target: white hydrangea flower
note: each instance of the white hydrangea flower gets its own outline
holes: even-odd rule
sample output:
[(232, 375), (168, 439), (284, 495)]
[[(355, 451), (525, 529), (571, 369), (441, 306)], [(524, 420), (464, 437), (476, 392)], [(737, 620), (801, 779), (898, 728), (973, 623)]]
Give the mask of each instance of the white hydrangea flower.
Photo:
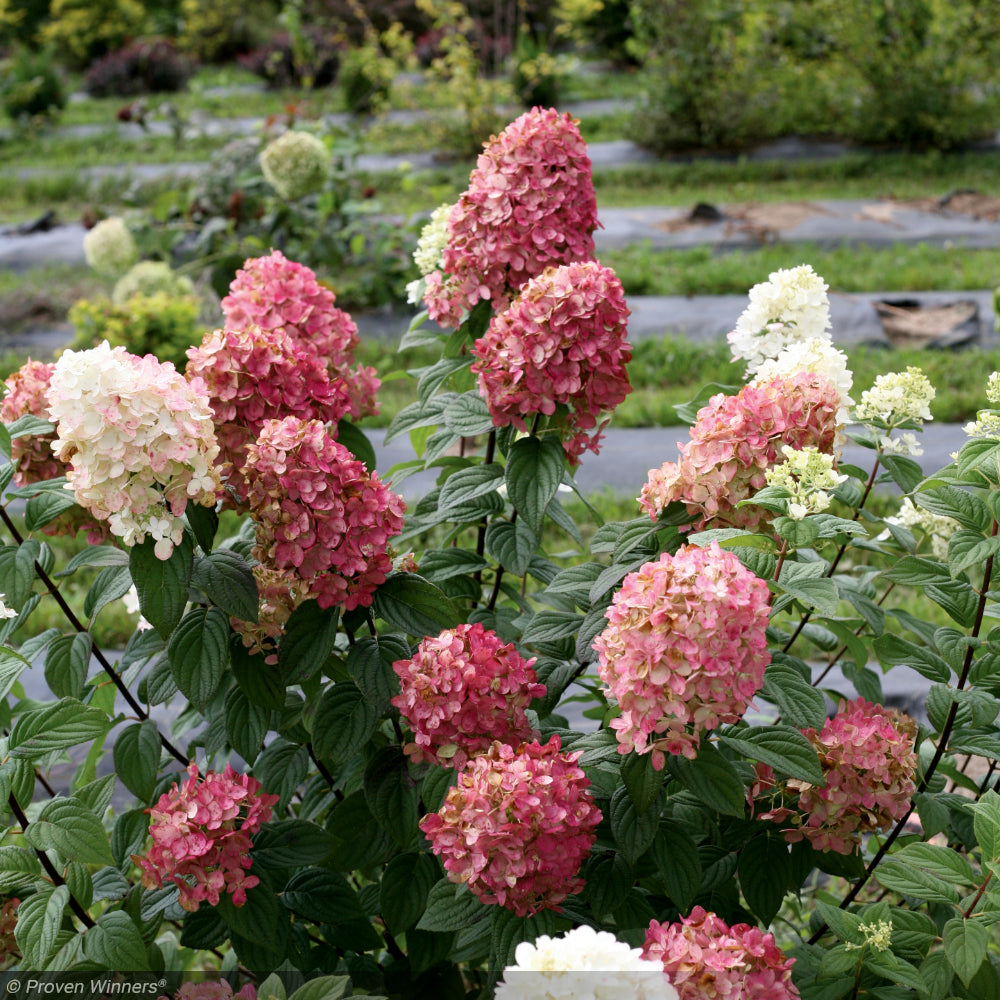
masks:
[(421, 277), (406, 284), (407, 303), (411, 305), (418, 305), (422, 304), (426, 283), (425, 279)]
[(166, 262), (147, 260), (136, 264), (117, 281), (111, 298), (115, 305), (122, 305), (136, 295), (151, 296), (161, 292), (176, 296), (186, 296), (194, 294), (194, 287), (190, 279), (176, 273)]
[(923, 454), (923, 449), (914, 433), (910, 432), (904, 432), (898, 437), (885, 436), (881, 437), (879, 442), (882, 453), (888, 454), (917, 457)]
[[(136, 614), (140, 612), (140, 606), (137, 588), (133, 585), (128, 592), (124, 595), (122, 599), (125, 609), (128, 614)], [(140, 614), (139, 620), (136, 627), (138, 631), (145, 631), (154, 627)]]
[(850, 420), (850, 408), (855, 404), (850, 395), (853, 383), (853, 373), (847, 368), (848, 359), (846, 354), (833, 346), (829, 339), (812, 337), (791, 343), (774, 358), (763, 361), (757, 370), (751, 384), (757, 384), (779, 376), (788, 377), (804, 372), (812, 372), (828, 378), (838, 390), (841, 401), (837, 416), (838, 424), (846, 424)]
[(505, 969), (504, 976), (495, 993), (496, 1000), (677, 1000), (678, 996), (660, 962), (641, 959), (641, 949), (633, 949), (607, 932), (599, 932), (584, 924), (557, 938), (542, 935), (533, 943), (522, 942), (515, 951), (516, 964)]
[[(947, 556), (949, 539), (960, 528), (960, 524), (952, 518), (929, 511), (915, 506), (909, 498), (904, 498), (897, 515), (886, 519), (888, 523), (902, 526), (911, 529), (917, 528), (926, 535), (930, 542), (932, 554), (936, 559), (945, 560)], [(886, 532), (879, 536), (882, 541), (889, 536)]]
[(138, 249), (131, 233), (123, 219), (116, 216), (100, 221), (84, 235), (83, 242), (84, 255), (87, 262), (96, 272), (108, 277), (118, 277), (128, 270), (138, 259)]
[(788, 516), (794, 520), (801, 520), (809, 514), (822, 512), (829, 508), (831, 501), (828, 491), (833, 490), (849, 477), (835, 472), (833, 455), (819, 453), (814, 446), (798, 450), (786, 445), (781, 448), (786, 461), (766, 470), (765, 477), (768, 485), (781, 487), (789, 492)]
[(453, 205), (444, 203), (433, 211), (429, 221), (423, 228), (412, 258), (423, 278), (441, 268), (443, 252), (449, 241), (448, 221)]
[(749, 291), (749, 304), (737, 321), (736, 328), (727, 337), (735, 359), (746, 359), (751, 375), (769, 358), (776, 358), (786, 347), (799, 340), (816, 339), (829, 341), (831, 324), (827, 285), (809, 264), (789, 269), (780, 269), (770, 275), (768, 281), (756, 285)]
[(7, 607), (4, 602), (5, 594), (0, 593), (0, 619), (11, 619), (17, 617), (18, 612), (12, 608)]
[(856, 420), (863, 423), (878, 422), (890, 427), (906, 421), (922, 422), (932, 420), (930, 405), (936, 394), (935, 389), (919, 367), (909, 366), (905, 372), (888, 373), (877, 377), (873, 386), (862, 394), (854, 415)]
[(1000, 440), (1000, 413), (984, 410), (978, 413), (976, 421), (966, 424), (963, 429), (966, 435), (973, 438), (990, 438)]
[(986, 390), (987, 399), (993, 403), (1000, 403), (1000, 372), (994, 371), (989, 377)]
[(319, 191), (330, 176), (332, 167), (330, 154), (323, 142), (311, 133), (289, 130), (271, 142), (260, 155), (260, 164), (265, 179), (285, 201), (294, 201)]

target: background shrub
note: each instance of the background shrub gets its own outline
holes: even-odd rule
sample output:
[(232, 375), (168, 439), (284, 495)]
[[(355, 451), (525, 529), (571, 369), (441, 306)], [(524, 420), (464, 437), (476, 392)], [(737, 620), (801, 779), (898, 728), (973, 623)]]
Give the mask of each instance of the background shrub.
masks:
[(93, 97), (130, 96), (148, 93), (173, 92), (184, 89), (194, 70), (193, 62), (178, 52), (172, 40), (164, 38), (155, 38), (134, 42), (101, 58), (88, 69), (83, 86)]
[(287, 32), (281, 32), (274, 35), (265, 43), (239, 59), (241, 65), (264, 79), (268, 86), (276, 89), (306, 86), (306, 78), (310, 87), (326, 87), (336, 82), (340, 61), (340, 50), (331, 32), (317, 27), (305, 28), (305, 34), (311, 44), (311, 56), (305, 64), (296, 58), (291, 35)]
[(63, 108), (66, 103), (66, 95), (60, 78), (54, 68), (50, 54), (22, 49), (0, 65), (0, 99), (7, 114), (13, 119), (51, 114)]
[(221, 62), (235, 58), (252, 50), (264, 42), (275, 19), (276, 11), (274, 5), (266, 1), (258, 3), (244, 3), (239, 0), (181, 0), (182, 29), (178, 41), (182, 50), (195, 56), (203, 62)]
[(41, 31), (42, 40), (53, 47), (72, 68), (84, 68), (103, 55), (121, 47), (144, 32), (146, 23), (146, 12), (140, 0), (53, 0), (50, 20)]

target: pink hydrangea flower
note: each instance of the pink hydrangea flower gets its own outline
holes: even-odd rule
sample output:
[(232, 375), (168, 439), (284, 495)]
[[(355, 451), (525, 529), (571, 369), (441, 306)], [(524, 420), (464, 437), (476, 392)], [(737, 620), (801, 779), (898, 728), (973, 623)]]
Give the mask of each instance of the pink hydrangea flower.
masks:
[(674, 554), (667, 553), (626, 576), (607, 613), (608, 625), (592, 644), (599, 655), (599, 674), (607, 693), (618, 702), (622, 714), (610, 723), (619, 741), (619, 752), (652, 753), (653, 768), (663, 768), (665, 752), (694, 759), (702, 732), (738, 721), (761, 686), (770, 657), (765, 634), (769, 616), (768, 585), (742, 566), (737, 556), (713, 543), (707, 547), (683, 546)]
[(359, 343), (358, 329), (348, 313), (336, 307), (334, 292), (318, 282), (314, 272), (302, 264), (288, 260), (280, 251), (272, 250), (270, 255), (247, 260), (230, 285), (230, 293), (221, 302), (226, 319), (225, 328), (245, 331), (255, 327), (265, 331), (282, 330), (295, 341), (299, 352), (313, 354), (324, 362), (331, 381), (340, 383), (348, 397), (347, 415), (358, 418), (379, 413), (376, 394), (380, 384), (375, 369), (355, 363), (354, 351)]
[(757, 817), (774, 822), (792, 824), (782, 832), (789, 843), (807, 839), (816, 849), (851, 855), (860, 844), (863, 833), (886, 831), (907, 813), (914, 792), (917, 758), (913, 748), (917, 725), (906, 714), (867, 702), (861, 697), (851, 702), (841, 701), (835, 716), (827, 720), (819, 733), (813, 727), (802, 731), (817, 750), (826, 780), (822, 787), (791, 778), (778, 785), (771, 767), (757, 765), (758, 780), (751, 792), (751, 800), (761, 796), (770, 797), (770, 804)]
[(523, 917), (547, 908), (558, 910), (565, 897), (582, 889), (583, 880), (576, 876), (595, 839), (601, 815), (587, 789), (590, 782), (576, 762), (581, 753), (561, 753), (559, 736), (553, 736), (547, 744), (525, 743), (516, 749), (496, 741), (487, 752), (470, 760), (439, 812), (425, 815), (419, 825), (454, 883), (465, 882), (482, 903), (501, 905)]
[[(0, 407), (0, 421), (10, 423), (23, 416), (30, 415), (49, 420), (48, 389), (55, 364), (29, 360), (5, 380), (6, 394)], [(11, 443), (11, 459), (15, 467), (14, 482), (18, 487), (63, 476), (67, 468), (54, 457), (51, 445), (56, 436), (54, 432), (46, 435), (35, 435), (16, 438)]]
[(744, 386), (736, 396), (716, 395), (698, 413), (687, 444), (681, 446), (679, 460), (651, 470), (639, 501), (654, 521), (669, 503), (680, 500), (698, 520), (689, 528), (701, 531), (710, 521), (714, 527), (727, 525), (755, 528), (769, 515), (752, 505), (738, 510), (736, 505), (766, 485), (765, 470), (784, 459), (780, 449), (785, 445), (797, 450), (810, 446), (825, 454), (833, 454), (839, 432), (838, 417), (841, 401), (838, 389), (827, 377), (811, 373), (801, 373)]
[(402, 692), (390, 702), (397, 707), (413, 732), (413, 741), (404, 748), (414, 762), (425, 761), (462, 771), (469, 758), (488, 750), (494, 740), (516, 746), (537, 738), (524, 713), (532, 699), (544, 696), (546, 689), (531, 668), (535, 660), (524, 661), (512, 644), (506, 644), (494, 633), (477, 624), (463, 624), (421, 641), (413, 658), (394, 662), (393, 669), (400, 679)]
[(227, 980), (221, 978), (219, 981), (187, 982), (183, 984), (174, 995), (174, 1000), (256, 1000), (257, 996), (256, 988), (250, 983), (245, 984), (236, 994)]
[(57, 439), (51, 444), (56, 458), (67, 466), (66, 476), (77, 503), (100, 521), (106, 521), (112, 534), (129, 546), (143, 542), (148, 534), (155, 542), (155, 555), (165, 561), (184, 535), (183, 515), (189, 502), (214, 507), (220, 484), (215, 466), (219, 451), (205, 386), (198, 379), (185, 380), (170, 363), (160, 363), (152, 354), (139, 359), (120, 346), (112, 350), (106, 341), (98, 347), (84, 352), (64, 351), (51, 374), (48, 395), (51, 419), (57, 423)]
[(371, 604), (375, 590), (393, 568), (387, 543), (403, 529), (404, 502), (329, 435), (321, 421), (288, 417), (264, 422), (256, 442), (247, 446), (247, 460), (242, 472), (248, 484), (248, 501), (256, 532), (255, 558), (269, 568), (289, 572), (309, 584), (309, 595), (316, 598), (321, 607), (340, 606), (347, 610)]
[(442, 270), (429, 274), (424, 298), (432, 319), (446, 327), (458, 326), (464, 313), (483, 299), (490, 299), (495, 312), (505, 309), (511, 295), (550, 266), (593, 259), (594, 245), (592, 234), (598, 225), (591, 163), (575, 120), (552, 109), (535, 108), (522, 115), (486, 144), (471, 175), (469, 186), (452, 209), (448, 221), (449, 239), (443, 253)]
[(775, 943), (774, 935), (744, 923), (729, 926), (717, 915), (696, 905), (689, 916), (669, 925), (653, 920), (648, 928), (642, 958), (661, 961), (681, 1000), (791, 1000), (801, 995), (790, 979), (794, 959), (787, 959)]
[(631, 390), (625, 365), (631, 360), (631, 346), (626, 342), (628, 310), (620, 281), (612, 270), (592, 261), (550, 268), (523, 286), (513, 304), (493, 319), (486, 334), (472, 348), (477, 360), (472, 367), (496, 426), (514, 425), (526, 431), (525, 416), (537, 414), (553, 417), (563, 433), (565, 450), (575, 465), (584, 450), (599, 451), (598, 417), (619, 405)]
[(259, 878), (245, 874), (250, 867), (251, 836), (270, 820), (272, 808), (280, 797), (260, 792), (260, 783), (251, 776), (237, 774), (229, 764), (222, 774), (208, 770), (200, 780), (198, 766), (192, 762), (187, 768), (188, 780), (173, 785), (148, 812), (152, 818), (150, 828), (153, 844), (145, 857), (132, 856), (132, 860), (143, 870), (142, 881), (146, 888), (162, 888), (165, 879), (178, 884), (180, 905), (186, 910), (195, 911), (203, 900), (217, 906), (222, 892), (230, 893), (234, 907), (246, 903), (246, 891), (259, 883)]

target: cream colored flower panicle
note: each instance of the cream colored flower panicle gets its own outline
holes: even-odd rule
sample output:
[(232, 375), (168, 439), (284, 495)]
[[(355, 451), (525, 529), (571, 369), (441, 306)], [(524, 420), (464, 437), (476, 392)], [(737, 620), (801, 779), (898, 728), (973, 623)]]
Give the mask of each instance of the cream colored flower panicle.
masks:
[(935, 389), (919, 367), (909, 366), (905, 372), (888, 373), (877, 377), (872, 388), (862, 393), (860, 402), (855, 410), (855, 419), (862, 423), (875, 423), (891, 427), (909, 421), (921, 422), (933, 419), (929, 406), (935, 397)]
[(736, 329), (727, 336), (735, 359), (746, 359), (751, 375), (768, 359), (774, 359), (793, 342), (815, 338), (829, 342), (831, 325), (827, 285), (809, 264), (789, 269), (780, 269), (772, 273), (766, 282), (755, 285), (749, 292), (749, 304), (737, 321)]
[(777, 377), (791, 377), (804, 372), (812, 372), (826, 377), (836, 387), (842, 403), (837, 413), (837, 423), (846, 425), (849, 421), (850, 409), (855, 403), (850, 395), (853, 383), (853, 373), (847, 368), (848, 359), (845, 353), (834, 347), (828, 338), (812, 337), (788, 344), (775, 358), (762, 361), (751, 383), (757, 385)]
[[(904, 498), (897, 515), (886, 519), (888, 523), (902, 526), (911, 529), (917, 528), (926, 535), (930, 542), (932, 555), (936, 558), (943, 560), (947, 558), (948, 542), (952, 535), (960, 528), (960, 524), (954, 519), (915, 506), (909, 498)], [(887, 537), (887, 533), (883, 533), (879, 539)]]
[(413, 259), (420, 273), (421, 277), (407, 284), (407, 301), (411, 304), (418, 304), (422, 302), (424, 290), (426, 286), (426, 276), (441, 269), (444, 250), (448, 243), (449, 235), (448, 221), (453, 204), (442, 204), (432, 212), (430, 220), (423, 228), (413, 255)]
[(994, 371), (990, 376), (987, 383), (986, 394), (989, 401), (993, 403), (1000, 403), (1000, 372)]
[(833, 467), (833, 455), (820, 453), (814, 446), (796, 450), (786, 445), (781, 449), (786, 461), (765, 471), (765, 477), (768, 485), (783, 488), (789, 492), (788, 517), (799, 521), (809, 514), (825, 511), (831, 504), (830, 492), (849, 477), (836, 473)]
[(96, 271), (104, 276), (116, 278), (128, 270), (137, 261), (139, 254), (135, 241), (124, 220), (117, 216), (105, 219), (98, 223), (83, 236), (83, 248), (86, 261)]
[(311, 133), (290, 130), (271, 142), (260, 155), (260, 163), (265, 179), (284, 200), (293, 201), (320, 190), (331, 174), (331, 156), (323, 142)]

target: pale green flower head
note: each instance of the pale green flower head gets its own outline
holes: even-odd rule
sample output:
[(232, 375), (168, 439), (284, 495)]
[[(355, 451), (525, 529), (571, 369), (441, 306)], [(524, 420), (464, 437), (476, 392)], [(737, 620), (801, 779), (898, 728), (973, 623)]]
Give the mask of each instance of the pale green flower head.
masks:
[(136, 264), (116, 283), (111, 299), (115, 305), (122, 305), (136, 295), (152, 296), (161, 292), (173, 296), (190, 296), (195, 291), (192, 282), (186, 277), (178, 274), (163, 261), (141, 261)]
[(896, 426), (907, 421), (921, 422), (931, 420), (930, 404), (935, 397), (935, 389), (919, 367), (909, 366), (905, 372), (897, 372), (878, 376), (872, 388), (862, 393), (860, 402), (855, 410), (855, 419), (863, 423), (878, 423), (888, 426)]
[(847, 943), (844, 948), (848, 951), (859, 950), (866, 946), (877, 952), (885, 952), (890, 948), (893, 925), (891, 921), (879, 920), (878, 922), (866, 923), (860, 923), (858, 929), (864, 936), (864, 944)]
[[(914, 505), (909, 498), (904, 498), (896, 515), (886, 519), (888, 523), (899, 525), (911, 529), (919, 529), (929, 540), (932, 554), (936, 559), (947, 559), (948, 542), (951, 537), (960, 527), (957, 521), (945, 515), (940, 515)], [(887, 539), (890, 535), (886, 532), (879, 536), (880, 540)]]
[(994, 404), (1000, 403), (1000, 372), (994, 371), (989, 377), (986, 390), (987, 399)]
[(449, 240), (448, 221), (453, 204), (443, 204), (433, 211), (429, 221), (423, 228), (413, 255), (414, 261), (421, 275), (426, 276), (441, 268), (443, 252)]
[(310, 133), (290, 130), (271, 142), (260, 155), (260, 165), (265, 178), (283, 200), (294, 201), (319, 191), (331, 175), (331, 159), (329, 151), (320, 139)]
[(786, 461), (765, 471), (765, 477), (768, 485), (783, 488), (790, 494), (788, 505), (788, 516), (794, 520), (801, 520), (809, 514), (823, 512), (830, 506), (831, 498), (828, 492), (834, 489), (848, 477), (836, 472), (833, 466), (834, 459), (832, 455), (820, 453), (814, 446), (798, 450), (786, 445), (782, 449)]
[(978, 413), (976, 421), (968, 423), (963, 429), (966, 435), (972, 438), (988, 438), (1000, 440), (1000, 413), (988, 410), (983, 410)]
[(134, 239), (123, 219), (116, 216), (105, 219), (98, 223), (83, 236), (83, 248), (86, 261), (95, 271), (104, 276), (117, 278), (130, 268), (138, 259), (139, 253)]

